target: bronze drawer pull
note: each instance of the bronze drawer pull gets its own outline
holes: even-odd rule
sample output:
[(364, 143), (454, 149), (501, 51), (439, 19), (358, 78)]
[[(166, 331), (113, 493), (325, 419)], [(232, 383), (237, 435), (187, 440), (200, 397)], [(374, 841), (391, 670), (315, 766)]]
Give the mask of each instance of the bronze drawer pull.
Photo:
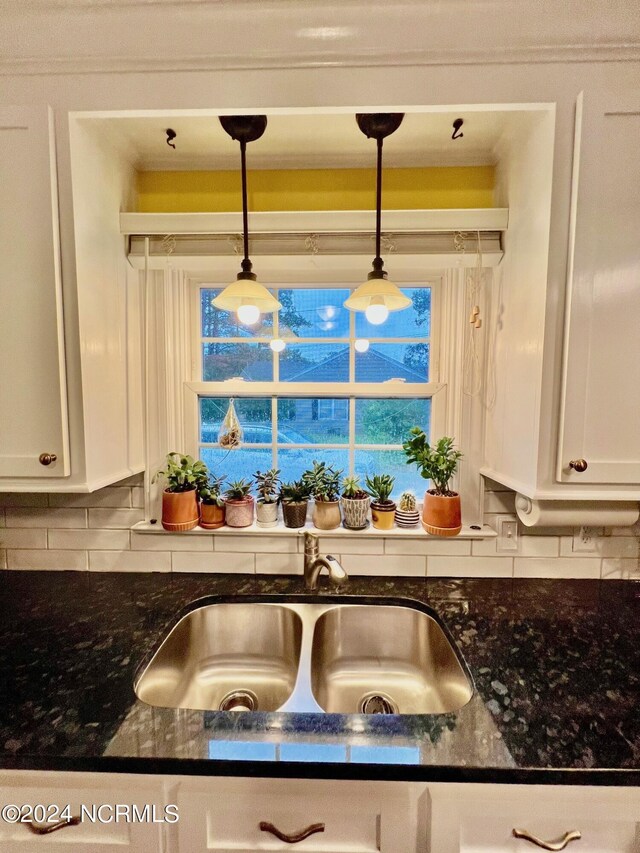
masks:
[(37, 835), (46, 835), (69, 826), (75, 826), (81, 824), (81, 818), (78, 816), (73, 816), (67, 820), (62, 820), (55, 823), (40, 825), (42, 824), (34, 824), (31, 820), (24, 821), (31, 832)]
[(566, 832), (562, 838), (556, 841), (550, 842), (544, 841), (533, 835), (526, 830), (518, 829), (514, 828), (512, 832), (514, 837), (523, 839), (547, 851), (561, 851), (565, 849), (570, 842), (581, 838), (581, 833), (576, 830)]
[(318, 823), (312, 824), (306, 828), (296, 833), (287, 834), (282, 832), (270, 822), (261, 821), (259, 825), (261, 831), (270, 833), (276, 837), (281, 841), (290, 844), (295, 844), (300, 842), (312, 835), (317, 833), (321, 833), (325, 831), (325, 823)]
[(42, 453), (39, 457), (39, 461), (42, 466), (48, 466), (53, 463), (57, 461), (57, 455), (54, 453)]

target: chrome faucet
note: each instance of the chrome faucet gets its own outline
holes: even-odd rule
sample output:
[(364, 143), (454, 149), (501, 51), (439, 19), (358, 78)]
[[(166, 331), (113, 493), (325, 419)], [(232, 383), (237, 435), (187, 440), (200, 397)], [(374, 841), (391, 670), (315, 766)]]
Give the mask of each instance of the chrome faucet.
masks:
[(340, 586), (348, 580), (348, 575), (336, 558), (330, 555), (321, 556), (319, 552), (319, 537), (309, 531), (304, 532), (304, 575), (306, 590), (316, 590), (318, 586), (318, 578), (323, 568), (327, 569), (331, 583), (335, 586)]

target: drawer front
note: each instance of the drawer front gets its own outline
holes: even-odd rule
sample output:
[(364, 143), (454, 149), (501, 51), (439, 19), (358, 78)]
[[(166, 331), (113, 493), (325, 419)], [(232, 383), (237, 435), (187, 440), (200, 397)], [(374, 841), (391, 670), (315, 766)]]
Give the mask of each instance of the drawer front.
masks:
[(520, 818), (518, 823), (512, 819), (462, 820), (460, 832), (460, 851), (466, 853), (528, 853), (541, 853), (542, 848), (528, 839), (513, 837), (513, 828), (525, 830), (541, 840), (555, 842), (563, 839), (568, 831), (577, 830), (581, 833), (581, 839), (569, 841), (565, 849), (568, 853), (638, 853), (636, 824), (632, 821), (591, 821), (568, 814), (563, 818), (531, 818), (527, 821)]

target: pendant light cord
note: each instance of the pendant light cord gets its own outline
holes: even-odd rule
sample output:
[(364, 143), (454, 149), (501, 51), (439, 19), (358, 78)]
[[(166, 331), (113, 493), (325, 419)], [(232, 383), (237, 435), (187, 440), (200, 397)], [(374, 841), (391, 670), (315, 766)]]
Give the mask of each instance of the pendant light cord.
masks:
[(249, 258), (248, 218), (247, 180), (246, 173), (246, 140), (240, 139), (241, 163), (242, 189), (243, 225), (243, 235), (244, 257), (242, 264), (242, 270), (249, 273), (253, 267)]
[(377, 177), (376, 200), (376, 256), (374, 263), (379, 261), (380, 269), (382, 265), (381, 254), (381, 208), (382, 186), (382, 159), (383, 137), (377, 137)]

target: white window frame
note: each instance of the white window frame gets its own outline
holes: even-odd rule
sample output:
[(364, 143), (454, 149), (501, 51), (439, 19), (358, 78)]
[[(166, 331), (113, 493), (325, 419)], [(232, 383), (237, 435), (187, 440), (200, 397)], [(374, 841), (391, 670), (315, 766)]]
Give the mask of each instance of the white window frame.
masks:
[[(458, 345), (457, 324), (453, 322), (455, 291), (453, 270), (439, 272), (430, 271), (419, 280), (416, 274), (401, 281), (395, 278), (399, 286), (407, 288), (425, 286), (431, 287), (430, 366), (430, 381), (425, 383), (406, 383), (400, 382), (366, 383), (346, 382), (342, 383), (278, 383), (275, 369), (273, 382), (252, 382), (229, 380), (218, 382), (202, 381), (202, 339), (200, 328), (200, 291), (205, 288), (215, 288), (228, 281), (218, 282), (215, 275), (198, 275), (187, 278), (190, 307), (190, 326), (188, 337), (191, 348), (191, 377), (184, 384), (185, 433), (187, 452), (197, 457), (201, 444), (199, 437), (200, 424), (199, 401), (200, 396), (228, 397), (271, 397), (273, 421), (277, 424), (277, 397), (349, 398), (349, 440), (347, 444), (333, 445), (337, 449), (348, 450), (350, 471), (354, 469), (355, 450), (389, 450), (389, 445), (355, 443), (355, 400), (361, 398), (412, 399), (431, 398), (431, 433), (434, 438), (444, 434), (456, 434), (453, 418), (458, 408), (448, 405), (459, 379), (454, 370), (457, 360), (453, 354)], [(344, 289), (357, 285), (339, 280), (323, 285), (315, 281), (304, 281), (297, 284), (270, 282), (271, 286), (280, 286), (284, 288)], [(225, 341), (242, 343), (253, 342), (268, 343), (271, 338), (252, 338), (225, 338)], [(277, 429), (272, 429), (272, 454), (276, 466), (278, 457)], [(304, 344), (337, 342), (330, 338), (304, 338)], [(350, 338), (355, 339), (355, 316), (350, 313)], [(404, 338), (381, 338), (380, 342), (392, 343), (407, 342)], [(274, 315), (273, 338), (278, 336), (277, 315)], [(443, 339), (448, 341), (447, 353), (441, 350)], [(307, 449), (315, 446), (291, 444), (291, 448), (303, 447)], [(351, 347), (352, 373), (356, 354)], [(321, 447), (333, 447), (329, 441)]]

